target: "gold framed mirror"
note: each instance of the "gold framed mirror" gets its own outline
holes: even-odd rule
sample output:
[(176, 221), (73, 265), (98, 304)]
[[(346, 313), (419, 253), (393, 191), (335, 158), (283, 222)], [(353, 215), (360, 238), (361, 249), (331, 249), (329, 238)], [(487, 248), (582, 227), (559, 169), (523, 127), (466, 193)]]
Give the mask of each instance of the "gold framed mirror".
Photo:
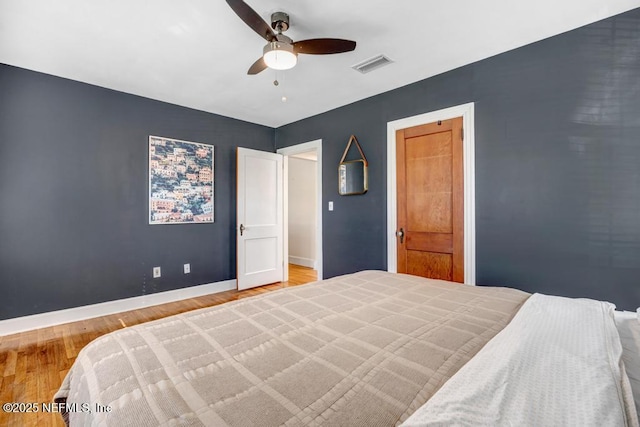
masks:
[[(343, 196), (352, 195), (360, 195), (368, 192), (368, 163), (364, 154), (355, 136), (351, 135), (338, 167), (338, 193)], [(354, 141), (362, 159), (345, 161), (348, 151)]]

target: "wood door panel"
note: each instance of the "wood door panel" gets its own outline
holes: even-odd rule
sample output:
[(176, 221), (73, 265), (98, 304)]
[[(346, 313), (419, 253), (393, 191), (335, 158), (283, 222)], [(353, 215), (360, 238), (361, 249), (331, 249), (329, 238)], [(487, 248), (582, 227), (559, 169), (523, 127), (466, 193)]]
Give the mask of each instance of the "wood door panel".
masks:
[(421, 158), (447, 155), (451, 155), (452, 151), (452, 140), (450, 132), (443, 132), (429, 135), (424, 135), (411, 138), (407, 137), (406, 144), (406, 152), (408, 158)]
[(407, 273), (409, 274), (437, 279), (448, 280), (452, 280), (453, 276), (453, 260), (451, 254), (434, 253), (428, 252), (407, 250)]
[(432, 194), (423, 194), (419, 196), (411, 196), (407, 198), (407, 211), (406, 230), (420, 232), (452, 233), (452, 199), (450, 193), (434, 193)]
[(427, 193), (447, 192), (451, 195), (451, 189), (453, 174), (451, 169), (452, 163), (452, 155), (437, 156), (407, 160), (407, 197)]
[(454, 118), (396, 131), (398, 230), (403, 229), (404, 239), (397, 240), (398, 256), (397, 271), (427, 277), (464, 282), (464, 222), (462, 128), (462, 118)]
[(431, 252), (448, 253), (452, 253), (453, 249), (453, 239), (451, 233), (407, 233), (406, 240), (406, 244), (407, 250), (421, 250)]

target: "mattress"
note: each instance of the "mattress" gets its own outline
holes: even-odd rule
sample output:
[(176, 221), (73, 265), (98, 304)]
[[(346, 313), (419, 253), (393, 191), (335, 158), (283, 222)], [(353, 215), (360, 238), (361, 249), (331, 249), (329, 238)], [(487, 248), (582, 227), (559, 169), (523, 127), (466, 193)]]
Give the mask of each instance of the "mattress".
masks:
[(515, 289), (466, 286), (443, 281), (377, 271), (366, 271), (296, 287), (288, 288), (123, 329), (98, 338), (82, 350), (54, 399), (64, 404), (70, 425), (202, 426), (311, 425), (387, 426), (400, 424), (419, 408), (490, 340), (508, 324), (530, 294)]

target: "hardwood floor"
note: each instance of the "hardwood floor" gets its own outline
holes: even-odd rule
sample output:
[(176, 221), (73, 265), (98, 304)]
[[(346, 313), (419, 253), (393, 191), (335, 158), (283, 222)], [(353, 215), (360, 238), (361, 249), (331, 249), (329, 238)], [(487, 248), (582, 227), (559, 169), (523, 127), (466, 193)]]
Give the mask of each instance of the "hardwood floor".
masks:
[(0, 426), (64, 426), (60, 415), (55, 413), (42, 413), (42, 403), (50, 403), (80, 350), (92, 340), (107, 333), (129, 326), (200, 308), (211, 306), (287, 287), (308, 283), (316, 280), (316, 272), (312, 269), (289, 264), (289, 282), (277, 283), (243, 291), (229, 291), (107, 316), (0, 337), (0, 403), (37, 403), (39, 413), (9, 413), (0, 410)]

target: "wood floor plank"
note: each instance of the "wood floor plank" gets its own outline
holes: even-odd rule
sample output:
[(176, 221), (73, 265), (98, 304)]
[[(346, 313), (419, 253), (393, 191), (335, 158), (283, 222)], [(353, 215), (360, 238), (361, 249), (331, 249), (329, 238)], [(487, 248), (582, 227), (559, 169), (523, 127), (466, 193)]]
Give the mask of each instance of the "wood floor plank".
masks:
[(15, 375), (17, 358), (18, 354), (17, 351), (12, 349), (5, 352), (6, 356), (3, 362), (4, 364), (4, 368), (3, 377), (6, 377)]
[[(242, 291), (233, 290), (112, 315), (61, 325), (0, 337), (0, 403), (12, 402), (25, 403), (49, 403), (58, 389), (81, 349), (94, 339), (107, 333), (127, 327), (184, 312), (220, 304), (280, 289), (284, 287), (295, 286), (315, 281), (317, 276), (314, 270), (304, 267), (289, 265), (289, 282), (272, 284)], [(0, 411), (0, 426), (65, 426), (59, 414), (42, 413), (34, 414), (13, 414)]]

